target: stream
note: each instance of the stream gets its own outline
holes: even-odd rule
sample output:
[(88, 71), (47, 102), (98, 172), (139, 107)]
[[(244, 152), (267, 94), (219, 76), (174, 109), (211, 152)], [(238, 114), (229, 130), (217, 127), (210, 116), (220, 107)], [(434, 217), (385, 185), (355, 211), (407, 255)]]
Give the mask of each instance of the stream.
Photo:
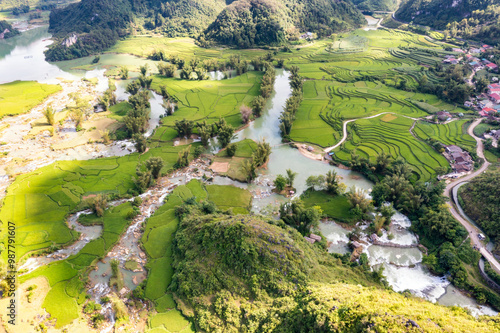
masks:
[[(297, 190), (296, 197), (306, 190), (306, 179), (311, 175), (320, 175), (334, 169), (348, 188), (354, 186), (369, 192), (373, 184), (357, 173), (332, 166), (325, 162), (310, 159), (288, 145), (282, 145), (279, 133), (279, 116), (291, 91), (288, 81), (289, 73), (278, 68), (276, 78), (275, 91), (268, 101), (263, 115), (237, 134), (233, 142), (244, 139), (265, 140), (273, 147), (267, 167), (252, 184), (240, 183), (225, 177), (214, 176), (213, 184), (232, 185), (248, 189), (254, 196), (252, 211), (261, 212), (289, 199), (272, 193), (270, 185), (276, 176), (290, 169), (298, 173), (294, 184)], [(104, 74), (106, 66), (117, 65), (139, 66), (148, 63), (150, 69), (156, 69), (152, 61), (128, 55), (105, 54), (101, 56), (98, 68), (90, 71), (70, 69), (90, 64), (90, 57), (53, 64), (46, 62), (43, 57), (43, 51), (51, 42), (46, 26), (25, 32), (20, 36), (0, 42), (0, 83), (10, 82), (14, 80), (35, 80), (45, 83), (58, 83), (63, 80), (78, 80), (83, 77), (98, 77), (97, 93), (106, 90), (108, 82)], [(409, 290), (414, 294), (445, 305), (459, 305), (469, 308), (473, 314), (497, 314), (492, 309), (480, 306), (472, 299), (461, 294), (444, 278), (433, 276), (421, 265), (422, 253), (416, 248), (396, 248), (367, 244), (364, 250), (373, 268), (384, 267), (384, 276), (395, 291)], [(156, 187), (142, 196), (150, 200), (141, 207), (141, 214), (132, 223), (118, 244), (90, 275), (92, 293), (96, 299), (105, 294), (110, 273), (109, 261), (116, 257), (122, 264), (128, 259), (138, 260), (142, 267), (135, 272), (123, 270), (126, 288), (132, 289), (145, 278), (144, 268), (145, 257), (137, 245), (140, 235), (140, 226), (163, 202), (164, 198), (177, 186), (190, 180), (195, 169), (193, 164), (186, 173), (179, 173), (163, 181)], [(100, 236), (102, 228), (98, 226), (86, 227), (77, 223), (78, 216), (89, 212), (83, 211), (69, 217), (68, 225), (81, 233), (80, 240), (68, 247), (44, 258), (31, 258), (21, 267), (30, 270), (37, 266), (75, 254), (91, 240)], [(119, 142), (109, 146), (101, 145), (99, 151), (90, 151), (76, 148), (52, 155), (38, 164), (34, 164), (31, 170), (61, 159), (88, 159), (100, 156), (116, 156), (128, 154), (134, 150), (131, 142)], [(347, 253), (348, 231), (332, 221), (321, 222), (320, 229), (329, 242), (328, 252)], [(409, 229), (411, 222), (401, 214), (395, 214), (390, 232), (395, 237), (389, 241), (388, 233), (384, 231), (381, 241), (404, 245), (416, 244), (417, 238)], [(152, 134), (164, 112), (161, 106), (162, 97), (152, 92), (151, 99), (151, 119), (147, 134)], [(25, 119), (28, 114), (16, 117), (7, 117), (0, 121), (0, 127), (8, 118), (11, 123), (10, 131), (0, 132), (0, 142), (5, 133), (27, 132), (26, 122), (14, 123), (13, 119)], [(127, 98), (125, 87), (129, 80), (117, 81), (117, 99), (122, 100)], [(0, 183), (8, 184), (8, 179), (0, 171)], [(221, 73), (211, 73), (212, 79), (223, 79)], [(210, 172), (203, 166), (204, 172)], [(20, 171), (26, 172), (29, 168)]]

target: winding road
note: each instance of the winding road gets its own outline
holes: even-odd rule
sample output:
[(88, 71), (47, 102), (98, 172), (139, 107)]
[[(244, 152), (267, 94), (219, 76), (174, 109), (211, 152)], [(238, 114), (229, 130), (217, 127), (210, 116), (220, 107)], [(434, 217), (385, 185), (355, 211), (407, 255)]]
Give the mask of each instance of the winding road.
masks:
[[(484, 245), (482, 241), (477, 237), (481, 230), (471, 223), (460, 214), (452, 200), (448, 206), (448, 207), (448, 208), (453, 217), (463, 225), (469, 233), (469, 235), (473, 245), (477, 247), (483, 256), (490, 264), (496, 272), (500, 274), (500, 264), (489, 250)], [(482, 140), (474, 135), (473, 131), (476, 126), (481, 123), (482, 119), (476, 119), (468, 129), (468, 134), (472, 136), (477, 142), (477, 153), (478, 157), (483, 158), (484, 162), (480, 168), (472, 173), (466, 176), (451, 182), (445, 187), (444, 195), (452, 199), (453, 195), (453, 189), (461, 183), (469, 181), (476, 177), (487, 170), (490, 164), (484, 157), (484, 146)]]
[[(472, 224), (460, 214), (452, 200), (448, 207), (448, 208), (453, 217), (463, 225), (469, 233), (469, 237), (472, 241), (472, 245), (477, 247), (484, 258), (488, 261), (495, 271), (500, 274), (500, 264), (493, 255), (484, 245), (478, 237), (478, 234), (483, 232), (478, 228)], [(483, 141), (474, 135), (473, 130), (482, 120), (481, 118), (474, 121), (468, 129), (468, 134), (476, 140), (477, 144), (477, 156), (483, 159), (484, 163), (479, 169), (468, 175), (450, 182), (445, 188), (444, 195), (449, 198), (452, 199), (453, 188), (454, 188), (461, 183), (469, 181), (487, 170), (490, 164), (485, 158)], [(395, 114), (391, 112), (384, 112), (371, 116), (348, 120), (343, 123), (343, 137), (336, 145), (329, 147), (324, 150), (327, 153), (338, 147), (346, 141), (348, 135), (347, 130), (347, 125), (359, 119), (369, 119), (377, 117), (384, 114)], [(406, 116), (405, 117), (416, 121), (419, 119)]]

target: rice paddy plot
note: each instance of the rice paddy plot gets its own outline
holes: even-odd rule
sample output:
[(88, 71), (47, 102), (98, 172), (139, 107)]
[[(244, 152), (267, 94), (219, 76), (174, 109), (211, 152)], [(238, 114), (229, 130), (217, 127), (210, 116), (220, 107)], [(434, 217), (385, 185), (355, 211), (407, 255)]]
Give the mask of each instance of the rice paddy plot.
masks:
[(0, 85), (0, 119), (6, 116), (11, 116), (27, 112), (45, 100), (49, 96), (61, 90), (61, 86), (50, 84), (43, 84), (33, 81), (15, 81), (10, 83)]
[(435, 176), (435, 171), (437, 167), (448, 167), (449, 165), (445, 158), (426, 143), (412, 136), (410, 129), (414, 120), (392, 114), (390, 118), (386, 115), (370, 119), (361, 119), (356, 121), (354, 126), (349, 126), (349, 137), (347, 141), (338, 148), (334, 150), (336, 158), (341, 162), (346, 163), (350, 161), (352, 152), (375, 163), (377, 156), (383, 152), (387, 153), (394, 158), (402, 157), (409, 164), (415, 174), (422, 180), (428, 180)]
[(225, 118), (228, 123), (237, 128), (242, 126), (239, 107), (243, 104), (250, 105), (251, 101), (259, 94), (260, 84), (260, 80), (262, 77), (262, 72), (249, 72), (231, 79), (216, 81), (192, 81), (156, 76), (152, 84), (152, 88), (159, 91), (161, 86), (166, 86), (168, 93), (178, 101), (178, 108), (172, 115), (162, 118), (161, 125), (156, 131), (152, 138), (153, 141), (159, 141), (164, 142), (172, 140), (176, 133), (172, 132), (175, 121), (181, 120), (185, 118), (194, 121), (201, 121), (205, 120), (209, 123), (213, 123), (221, 118)]
[(470, 123), (470, 121), (466, 119), (452, 121), (446, 124), (434, 124), (422, 121), (419, 121), (414, 128), (413, 132), (422, 140), (433, 139), (445, 145), (456, 145), (464, 148), (470, 151), (474, 151), (476, 146), (476, 141), (467, 132), (467, 128)]

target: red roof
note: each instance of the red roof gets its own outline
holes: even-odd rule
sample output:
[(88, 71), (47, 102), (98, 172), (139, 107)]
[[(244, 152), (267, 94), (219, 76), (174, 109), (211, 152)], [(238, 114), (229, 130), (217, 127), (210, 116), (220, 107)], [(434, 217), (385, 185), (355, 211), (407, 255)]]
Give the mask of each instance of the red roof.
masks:
[(487, 112), (481, 111), (479, 113), (480, 116), (486, 117), (488, 114)]
[(489, 89), (493, 89), (495, 90), (500, 89), (500, 85), (498, 84), (492, 84), (488, 86)]
[(500, 101), (500, 95), (496, 93), (493, 93), (488, 96), (493, 99), (498, 101), (499, 99)]
[(484, 112), (490, 113), (493, 112), (496, 112), (496, 110), (488, 107), (484, 108), (481, 110)]

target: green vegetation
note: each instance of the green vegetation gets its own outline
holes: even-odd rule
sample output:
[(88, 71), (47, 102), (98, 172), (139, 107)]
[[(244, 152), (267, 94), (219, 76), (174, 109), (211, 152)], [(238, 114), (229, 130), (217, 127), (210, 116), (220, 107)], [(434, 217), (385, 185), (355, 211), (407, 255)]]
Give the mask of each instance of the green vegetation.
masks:
[(152, 217), (147, 220), (143, 236), (141, 241), (148, 256), (148, 278), (144, 290), (144, 296), (155, 303), (158, 314), (151, 316), (148, 327), (153, 330), (163, 327), (170, 331), (179, 331), (184, 328), (190, 331), (190, 324), (179, 312), (175, 307), (175, 303), (168, 288), (173, 276), (172, 259), (172, 245), (179, 222), (179, 213), (175, 211), (184, 201), (197, 202), (206, 212), (212, 212), (216, 210), (211, 202), (218, 202), (224, 205), (225, 209), (231, 208), (240, 212), (249, 209), (251, 198), (251, 194), (245, 190), (229, 186), (221, 186), (211, 185), (205, 187), (200, 181), (193, 180), (186, 185), (177, 187), (167, 198), (164, 205), (159, 208)]
[(496, 243), (496, 251), (498, 251), (500, 238), (500, 196), (498, 192), (498, 182), (500, 179), (500, 171), (495, 170), (480, 175), (472, 180), (467, 184), (460, 188), (460, 196), (462, 200), (464, 212), (477, 223), (480, 228)]
[(16, 81), (9, 83), (0, 85), (0, 119), (6, 116), (11, 116), (27, 112), (32, 108), (43, 102), (48, 96), (61, 90), (61, 86), (57, 85), (41, 84), (34, 81)]
[(237, 77), (227, 80), (204, 82), (206, 81), (190, 81), (156, 76), (152, 83), (152, 88), (160, 93), (160, 86), (166, 86), (169, 95), (173, 97), (177, 102), (178, 109), (170, 116), (162, 118), (161, 125), (155, 132), (152, 138), (153, 146), (159, 145), (173, 139), (177, 136), (177, 132), (174, 127), (176, 122), (184, 119), (195, 122), (202, 122), (206, 120), (207, 124), (212, 124), (218, 121), (221, 117), (225, 119), (229, 125), (237, 128), (241, 126), (241, 121), (239, 108), (243, 104), (249, 105), (254, 97), (259, 94), (259, 81), (262, 75), (257, 72), (249, 72)]
[(303, 193), (301, 197), (307, 207), (317, 206), (321, 207), (321, 209), (326, 217), (333, 219), (336, 221), (341, 222), (348, 223), (353, 221), (355, 217), (350, 206), (348, 198), (344, 195), (332, 195), (325, 191), (317, 191), (310, 189)]
[(363, 158), (375, 163), (376, 159), (380, 152), (386, 152), (391, 156), (397, 156), (405, 160), (409, 165), (414, 173), (423, 180), (429, 180), (435, 175), (437, 167), (448, 168), (448, 162), (441, 154), (435, 151), (432, 147), (421, 141), (414, 138), (410, 131), (410, 129), (414, 121), (405, 117), (387, 114), (375, 118), (358, 120), (352, 125), (348, 126), (350, 135), (350, 139), (344, 144), (335, 150), (335, 159), (340, 162), (353, 164), (356, 163), (356, 159)]
[(257, 145), (254, 141), (249, 139), (246, 139), (233, 144), (236, 149), (235, 153), (230, 157), (228, 154), (229, 147), (225, 150), (220, 151), (215, 157), (214, 162), (225, 163), (229, 163), (227, 172), (221, 172), (220, 175), (225, 175), (232, 179), (244, 182), (247, 180), (247, 175), (243, 172), (242, 165), (247, 161), (252, 159), (252, 156), (257, 149)]
[(19, 34), (20, 34), (19, 30), (13, 28), (11, 24), (6, 21), (2, 20), (0, 20), (0, 33), (2, 33), (6, 30), (8, 30), (8, 32), (5, 32), (3, 36), (4, 39), (7, 39), (15, 36)]
[(398, 0), (352, 0), (353, 4), (355, 4), (359, 10), (364, 11), (362, 12), (384, 11), (392, 11), (396, 9), (398, 4)]
[(456, 145), (470, 152), (475, 152), (476, 142), (467, 132), (467, 128), (470, 123), (470, 120), (456, 120), (445, 124), (434, 124), (426, 122), (417, 122), (413, 130), (418, 138), (425, 141), (431, 139), (445, 145)]
[(299, 331), (305, 327), (324, 332), (352, 331), (367, 329), (405, 331), (417, 325), (423, 330), (434, 330), (438, 324), (442, 330), (488, 332), (495, 329), (496, 321), (488, 316), (476, 320), (461, 308), (448, 308), (409, 296), (405, 296), (377, 287), (378, 274), (365, 271), (362, 267), (351, 268), (326, 253), (323, 248), (308, 244), (298, 232), (275, 221), (255, 216), (228, 216), (217, 214), (207, 214), (190, 205), (189, 213), (182, 217), (175, 238), (173, 251), (175, 272), (172, 281), (172, 290), (181, 301), (178, 305), (181, 311), (193, 320), (197, 329), (205, 331), (223, 330), (228, 331), (243, 329), (256, 332), (263, 325), (274, 332), (286, 332)]
[(414, 1), (404, 1), (401, 5), (396, 13), (396, 17), (401, 20), (408, 22), (413, 22), (417, 24), (443, 30), (446, 28), (445, 35), (452, 37), (457, 37), (470, 38), (485, 41), (491, 44), (496, 44), (499, 40), (499, 33), (500, 29), (499, 18), (499, 4), (494, 0), (465, 0), (454, 3), (452, 7), (445, 0), (435, 0), (429, 1), (418, 0)]

